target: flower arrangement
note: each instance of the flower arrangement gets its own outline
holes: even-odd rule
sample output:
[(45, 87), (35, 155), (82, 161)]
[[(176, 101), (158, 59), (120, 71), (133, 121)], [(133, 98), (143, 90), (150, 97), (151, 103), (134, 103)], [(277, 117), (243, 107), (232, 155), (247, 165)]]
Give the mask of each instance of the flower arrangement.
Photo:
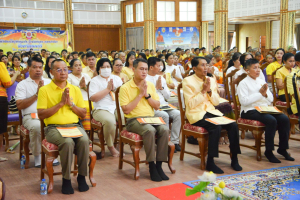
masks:
[(237, 191), (230, 190), (230, 189), (224, 187), (226, 186), (224, 181), (219, 182), (219, 186), (215, 186), (213, 191), (210, 191), (207, 187), (210, 183), (216, 181), (216, 177), (218, 176), (212, 172), (204, 172), (202, 176), (197, 177), (201, 180), (199, 184), (194, 187), (193, 189), (187, 188), (186, 191), (186, 196), (189, 196), (195, 194), (199, 192), (203, 194), (198, 198), (195, 200), (243, 200), (243, 199), (239, 194)]

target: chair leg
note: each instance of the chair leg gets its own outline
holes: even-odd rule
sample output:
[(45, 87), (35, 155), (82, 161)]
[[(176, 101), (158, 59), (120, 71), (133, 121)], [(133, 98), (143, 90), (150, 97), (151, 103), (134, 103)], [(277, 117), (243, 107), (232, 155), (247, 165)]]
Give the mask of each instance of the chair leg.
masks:
[(98, 135), (100, 142), (101, 150), (102, 158), (104, 158), (105, 154), (105, 146), (104, 135), (103, 130), (98, 130)]
[(89, 178), (92, 185), (94, 187), (96, 186), (96, 182), (93, 176), (93, 171), (95, 166), (96, 160), (97, 159), (96, 154), (92, 151), (90, 151), (89, 154), (90, 161), (89, 166)]
[(170, 140), (168, 143), (168, 166), (170, 170), (172, 173), (173, 175), (176, 171), (172, 164), (172, 161), (174, 153), (175, 147), (174, 142), (173, 144)]
[(44, 174), (43, 170), (45, 169), (45, 154), (42, 150), (41, 155), (41, 171), (40, 178), (41, 180), (44, 179), (45, 172)]
[(186, 137), (186, 136), (183, 132), (182, 130), (182, 136), (181, 149), (180, 156), (180, 160), (183, 161), (185, 149)]
[(91, 127), (90, 134), (90, 139), (92, 143), (92, 149), (93, 149), (94, 135), (94, 131), (95, 131), (93, 127)]
[(54, 157), (46, 156), (46, 164), (48, 175), (49, 180), (48, 189), (48, 194), (52, 192), (53, 190), (53, 171), (54, 173), (53, 166), (53, 162), (55, 158)]
[(22, 150), (23, 151), (24, 150), (23, 143), (23, 136), (24, 135), (20, 134), (20, 142), (19, 155), (19, 159), (20, 161), (23, 154)]
[(28, 134), (25, 138), (23, 145), (24, 143), (24, 151), (26, 160), (25, 165), (25, 169), (28, 169), (29, 165), (30, 158), (29, 157), (29, 143), (30, 141), (29, 136)]
[(140, 146), (133, 145), (132, 147), (131, 145), (132, 154), (133, 152), (133, 157), (134, 161), (135, 169), (134, 179), (137, 180), (138, 180), (140, 175), (139, 162), (140, 158), (139, 160), (139, 152), (141, 148)]
[(74, 164), (74, 171), (73, 175), (76, 176), (78, 172), (78, 165), (77, 164), (78, 160), (77, 155), (75, 155)]
[(119, 143), (119, 153), (120, 151), (119, 156), (119, 169), (122, 169), (123, 167), (123, 161), (124, 147), (124, 142), (123, 144), (122, 140), (120, 136)]
[(291, 124), (290, 126), (290, 130), (291, 134), (295, 134), (295, 124)]
[(201, 170), (205, 170), (206, 166), (206, 162), (205, 160), (206, 154), (206, 150), (207, 144), (206, 146), (207, 140), (207, 138), (205, 137), (201, 137), (203, 138), (197, 138), (199, 146), (200, 156), (201, 161), (200, 168)]
[(263, 132), (253, 131), (253, 132), (255, 139), (255, 143), (257, 154), (257, 161), (261, 161), (262, 157), (261, 159), (261, 140)]
[(241, 139), (244, 139), (245, 137), (245, 130), (242, 130), (241, 137)]
[(114, 146), (116, 149), (118, 142), (118, 126), (116, 126), (115, 137), (114, 142)]
[(9, 136), (8, 132), (6, 132), (4, 133), (5, 141), (5, 150), (6, 152), (9, 147)]
[(1, 151), (4, 141), (3, 135), (5, 134), (0, 134), (0, 149)]

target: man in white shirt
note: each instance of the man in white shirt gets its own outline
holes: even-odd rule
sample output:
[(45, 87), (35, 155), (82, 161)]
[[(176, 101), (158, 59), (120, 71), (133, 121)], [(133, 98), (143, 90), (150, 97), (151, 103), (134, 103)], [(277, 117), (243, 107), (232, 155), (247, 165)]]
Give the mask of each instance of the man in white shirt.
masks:
[(120, 52), (119, 54), (119, 58), (120, 58), (123, 64), (123, 66), (125, 66), (126, 58), (126, 56), (124, 52)]
[[(148, 74), (146, 78), (146, 80), (153, 83), (156, 87), (156, 91), (159, 97), (160, 101), (160, 106), (163, 107), (168, 105), (168, 103), (166, 100), (170, 98), (170, 94), (171, 94), (167, 86), (166, 81), (162, 76), (158, 75), (160, 71), (160, 59), (155, 57), (150, 57), (148, 60)], [(169, 124), (169, 119), (173, 120), (171, 132), (171, 140), (175, 145), (175, 152), (180, 151), (181, 149), (179, 145), (180, 128), (181, 126), (180, 111), (176, 109), (171, 109), (163, 111), (155, 110), (155, 116), (158, 117), (162, 117), (166, 123), (167, 127)]]
[[(107, 58), (101, 58), (97, 64), (97, 70), (96, 70), (99, 75), (94, 77), (90, 82), (89, 91), (90, 96), (90, 100), (93, 101), (94, 109), (92, 114), (94, 119), (100, 122), (103, 126), (103, 130), (104, 138), (107, 144), (108, 148), (111, 153), (113, 157), (118, 157), (119, 153), (114, 147), (114, 141), (116, 129), (116, 106), (114, 92), (118, 87), (122, 86), (123, 82), (119, 76), (113, 75), (111, 74), (112, 70), (112, 66), (110, 60)], [(104, 149), (101, 153), (102, 157), (104, 157)]]
[[(28, 60), (29, 77), (22, 81), (17, 85), (16, 92), (16, 102), (18, 109), (22, 111), (23, 121), (23, 126), (30, 131), (30, 148), (35, 159), (35, 167), (41, 167), (41, 134), (40, 121), (37, 115), (37, 100), (39, 89), (43, 86), (49, 84), (52, 80), (42, 78), (43, 72), (43, 60), (36, 56)], [(59, 164), (57, 160), (54, 160), (54, 166)]]
[(87, 52), (86, 56), (87, 64), (88, 66), (85, 67), (82, 71), (82, 72), (87, 74), (92, 78), (96, 75), (95, 70), (96, 72), (96, 55), (92, 52)]

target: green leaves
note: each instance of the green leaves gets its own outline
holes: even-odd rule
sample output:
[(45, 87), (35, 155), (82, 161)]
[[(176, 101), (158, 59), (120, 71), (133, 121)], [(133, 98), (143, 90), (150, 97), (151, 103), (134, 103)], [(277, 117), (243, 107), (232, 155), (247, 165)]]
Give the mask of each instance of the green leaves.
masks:
[(193, 188), (194, 189), (187, 188), (186, 191), (186, 196), (189, 196), (197, 193), (198, 192), (202, 193), (201, 192), (207, 187), (207, 184), (208, 186), (210, 182), (200, 182), (200, 183)]

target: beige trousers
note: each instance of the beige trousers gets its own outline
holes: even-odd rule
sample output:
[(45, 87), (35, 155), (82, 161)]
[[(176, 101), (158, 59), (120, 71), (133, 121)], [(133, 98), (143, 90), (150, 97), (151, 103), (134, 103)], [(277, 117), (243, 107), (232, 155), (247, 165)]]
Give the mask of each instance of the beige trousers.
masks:
[(30, 131), (29, 135), (30, 141), (29, 148), (30, 146), (31, 151), (34, 156), (39, 156), (41, 153), (41, 131), (40, 120), (38, 119), (34, 119), (30, 116), (32, 115), (27, 115), (23, 117), (23, 126)]

